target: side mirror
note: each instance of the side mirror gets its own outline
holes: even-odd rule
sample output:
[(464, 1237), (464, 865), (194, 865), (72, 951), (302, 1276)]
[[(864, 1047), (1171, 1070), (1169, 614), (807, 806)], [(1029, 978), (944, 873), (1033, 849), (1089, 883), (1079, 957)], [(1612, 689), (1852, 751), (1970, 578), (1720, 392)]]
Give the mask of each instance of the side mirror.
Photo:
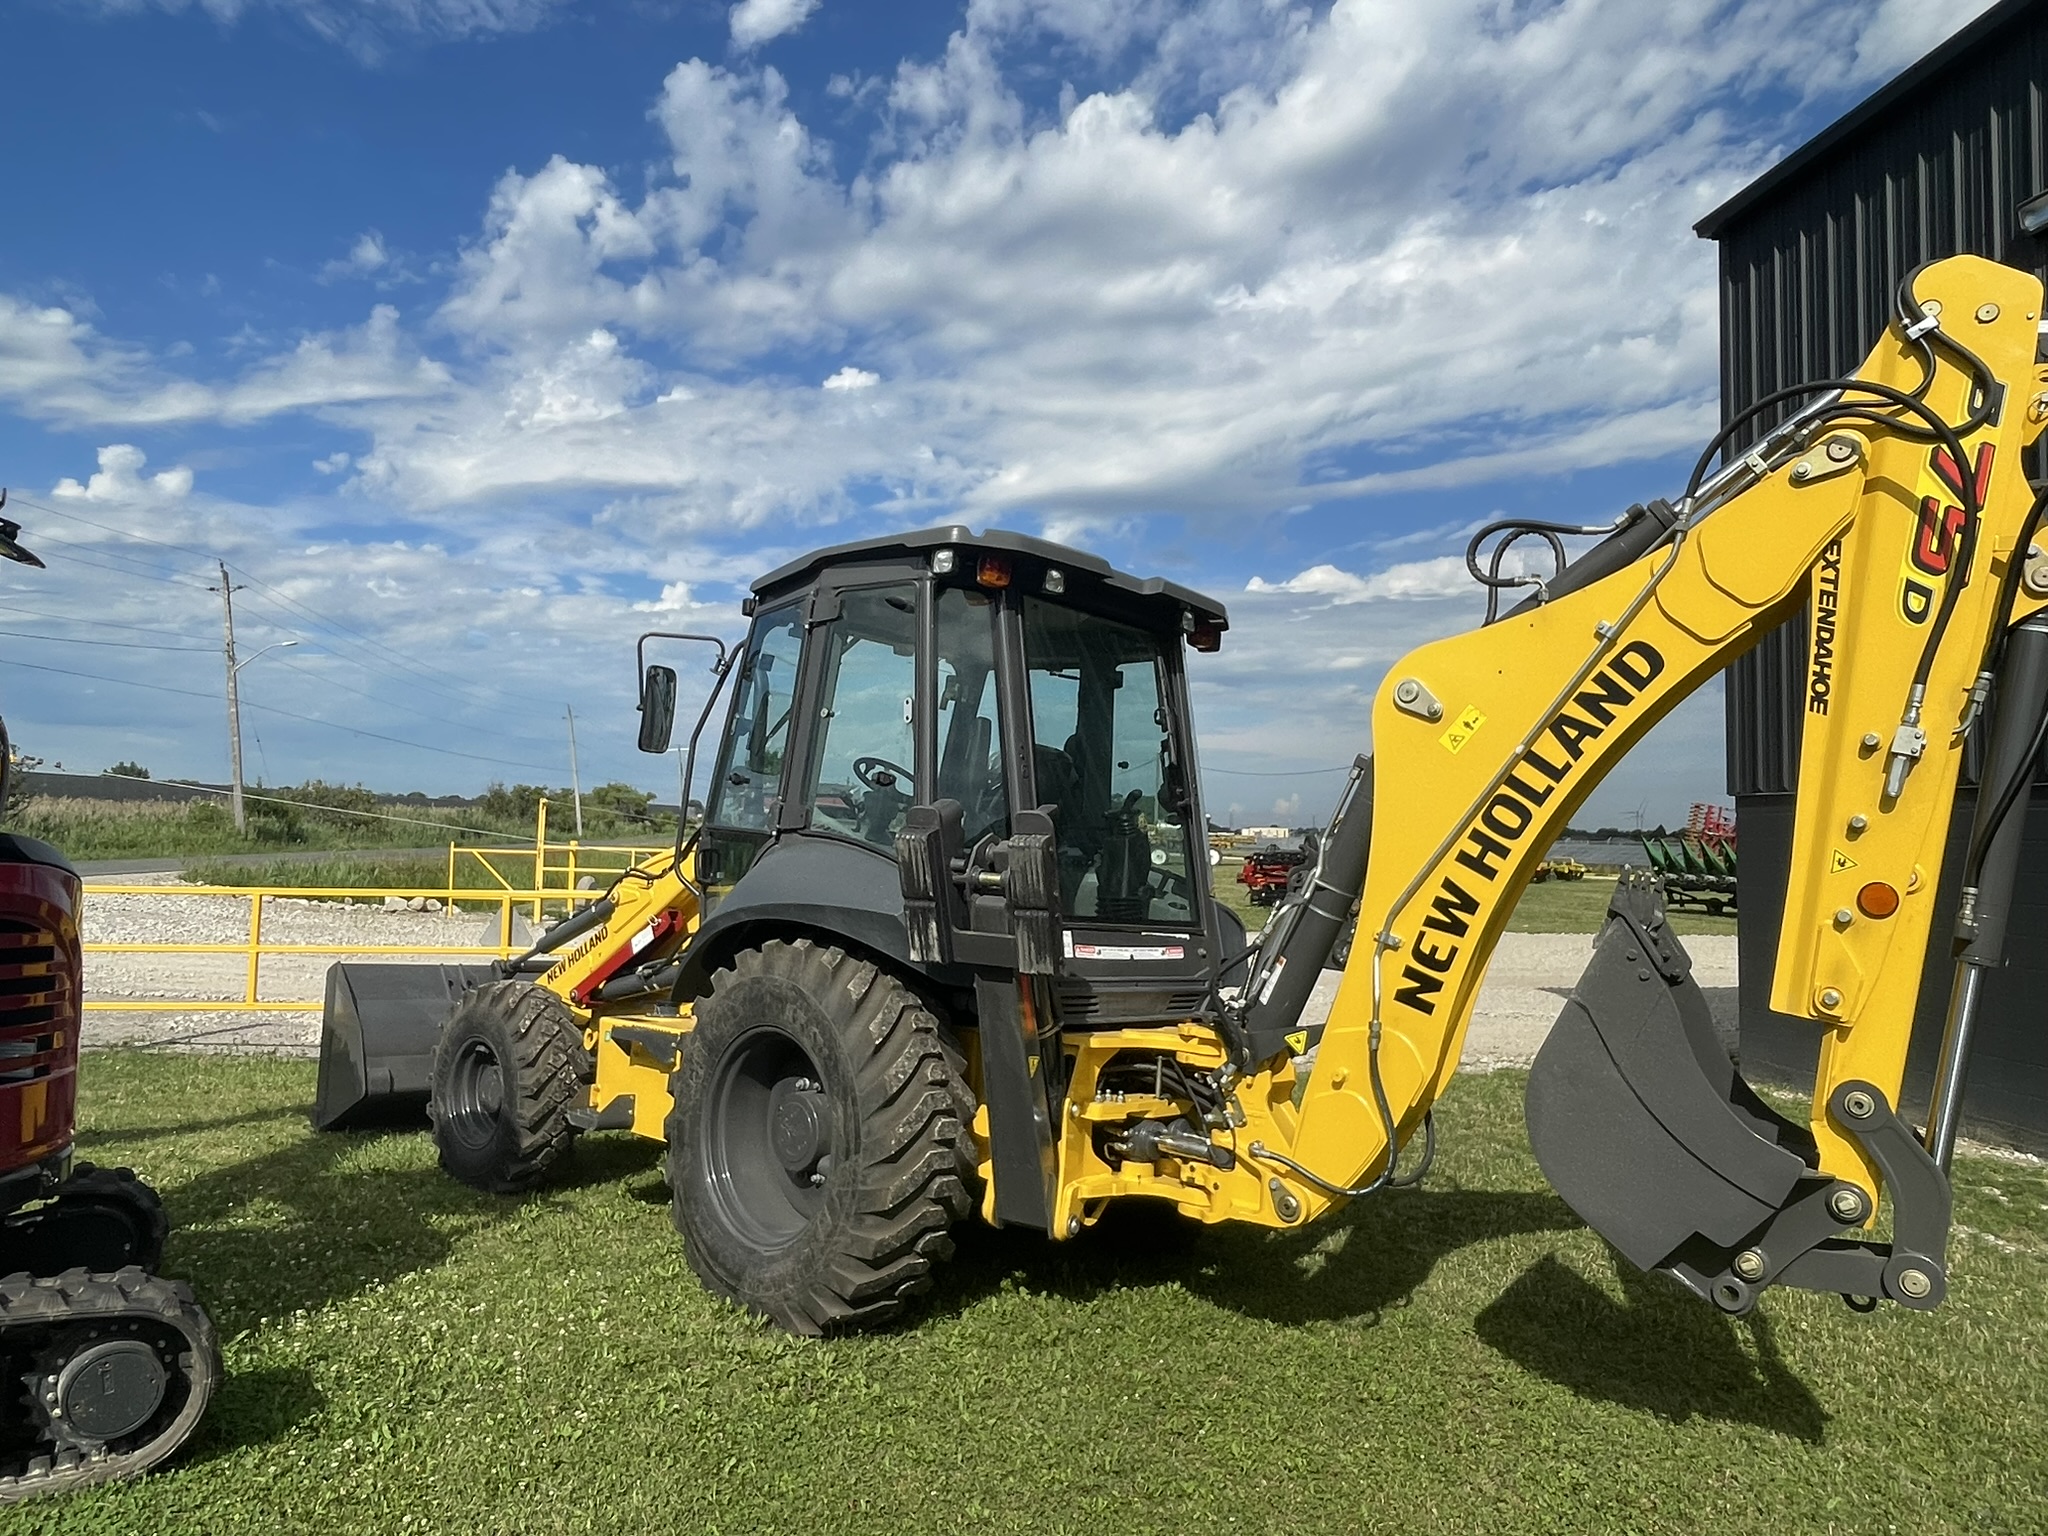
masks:
[(672, 734), (677, 690), (677, 675), (672, 667), (652, 663), (645, 668), (638, 708), (641, 715), (638, 736), (638, 750), (649, 753), (663, 753), (668, 750)]

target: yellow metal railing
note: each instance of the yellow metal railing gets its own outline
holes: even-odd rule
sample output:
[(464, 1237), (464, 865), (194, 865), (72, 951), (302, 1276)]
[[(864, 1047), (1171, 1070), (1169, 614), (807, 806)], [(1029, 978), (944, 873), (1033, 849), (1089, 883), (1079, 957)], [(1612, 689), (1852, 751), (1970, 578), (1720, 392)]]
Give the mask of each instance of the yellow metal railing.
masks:
[[(322, 1010), (322, 1000), (269, 1000), (261, 997), (262, 960), (268, 956), (432, 957), (442, 959), (504, 958), (524, 949), (513, 938), (515, 912), (540, 927), (552, 910), (562, 915), (594, 900), (627, 868), (670, 847), (552, 842), (547, 837), (547, 803), (542, 801), (537, 812), (534, 844), (510, 849), (449, 844), (444, 888), (247, 886), (86, 882), (87, 897), (136, 895), (202, 898), (236, 897), (248, 900), (247, 936), (239, 941), (206, 943), (91, 941), (82, 946), (87, 954), (170, 955), (234, 955), (246, 957), (243, 993), (240, 999), (90, 998), (82, 1004), (87, 1011), (158, 1012), (281, 1012)], [(268, 942), (264, 936), (264, 904), (272, 899), (356, 900), (376, 904), (389, 897), (437, 900), (445, 920), (453, 920), (466, 905), (473, 917), (495, 907), (498, 917), (496, 944), (301, 944)], [(577, 889), (584, 876), (593, 877), (595, 889)], [(85, 977), (89, 988), (94, 978), (90, 964)]]
[[(446, 892), (390, 888), (169, 885), (86, 882), (86, 897), (136, 895), (203, 898), (240, 897), (249, 902), (247, 937), (239, 942), (157, 942), (87, 941), (81, 947), (88, 954), (239, 955), (246, 957), (244, 992), (241, 999), (88, 998), (82, 1005), (87, 1011), (158, 1012), (222, 1012), (321, 1011), (324, 1000), (268, 1000), (260, 997), (261, 961), (266, 956), (306, 955), (461, 958), (504, 958), (524, 949), (513, 938), (514, 909), (531, 904), (537, 916), (544, 902), (573, 904), (597, 900), (602, 891), (549, 888), (464, 889), (451, 886)], [(460, 945), (398, 944), (304, 944), (267, 942), (263, 935), (264, 903), (273, 899), (356, 899), (376, 903), (388, 897), (445, 899), (441, 917), (450, 921), (457, 915), (456, 902), (498, 909), (498, 943)], [(91, 985), (93, 968), (88, 963), (86, 981)]]
[(520, 891), (522, 903), (531, 901), (531, 920), (540, 921), (543, 899), (575, 890), (579, 880), (588, 875), (604, 886), (627, 868), (673, 845), (665, 841), (658, 845), (641, 845), (550, 841), (547, 834), (548, 803), (542, 799), (536, 813), (535, 841), (530, 849), (449, 844), (447, 867), (447, 900), (454, 900), (459, 880), (465, 876), (488, 882), (494, 893)]

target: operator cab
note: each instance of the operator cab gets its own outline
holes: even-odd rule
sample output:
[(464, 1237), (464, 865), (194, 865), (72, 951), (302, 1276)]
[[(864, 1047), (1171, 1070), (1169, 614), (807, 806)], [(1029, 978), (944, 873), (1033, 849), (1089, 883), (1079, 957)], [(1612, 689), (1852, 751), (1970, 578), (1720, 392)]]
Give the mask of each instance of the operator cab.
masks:
[[(883, 953), (952, 985), (1000, 968), (1050, 975), (1060, 1022), (1076, 1027), (1189, 1018), (1203, 1011), (1218, 960), (1243, 949), (1243, 927), (1213, 902), (1184, 669), (1184, 644), (1214, 651), (1228, 620), (1220, 603), (1162, 579), (1132, 577), (1083, 552), (1019, 534), (946, 527), (829, 548), (769, 573), (753, 586), (750, 634), (733, 661), (734, 695), (714, 763), (695, 860), (707, 912), (695, 949), (709, 960), (763, 924), (804, 928)], [(899, 867), (933, 848), (929, 833), (945, 844), (938, 895), (921, 871)], [(652, 667), (643, 700), (663, 682)]]

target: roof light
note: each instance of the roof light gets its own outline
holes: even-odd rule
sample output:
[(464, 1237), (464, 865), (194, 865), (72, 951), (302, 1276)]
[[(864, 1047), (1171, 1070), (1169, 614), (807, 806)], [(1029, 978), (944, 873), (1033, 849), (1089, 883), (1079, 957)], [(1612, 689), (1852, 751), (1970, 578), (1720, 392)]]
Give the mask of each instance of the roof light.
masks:
[(1011, 579), (1011, 568), (1009, 559), (1005, 556), (993, 554), (983, 554), (979, 560), (977, 579), (980, 585), (991, 588), (1008, 587)]
[(1221, 629), (1213, 623), (1199, 620), (1189, 632), (1189, 644), (1196, 652), (1213, 653), (1220, 651), (1221, 641)]
[(933, 573), (943, 575), (952, 573), (956, 563), (956, 552), (949, 547), (934, 552), (931, 557), (930, 566)]
[(1066, 589), (1066, 577), (1061, 569), (1048, 567), (1044, 574), (1043, 581), (1043, 591), (1051, 595), (1063, 595)]

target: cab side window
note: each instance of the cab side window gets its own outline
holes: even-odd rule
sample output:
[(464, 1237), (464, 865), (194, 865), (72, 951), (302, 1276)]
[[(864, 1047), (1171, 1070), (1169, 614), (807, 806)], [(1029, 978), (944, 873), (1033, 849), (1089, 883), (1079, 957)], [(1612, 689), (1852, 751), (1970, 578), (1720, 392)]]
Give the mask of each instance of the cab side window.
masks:
[(1007, 829), (1008, 804), (999, 733), (993, 638), (994, 601), (985, 593), (957, 588), (942, 588), (935, 594), (938, 689), (937, 745), (939, 777), (936, 799), (952, 799), (963, 805), (965, 840), (969, 848), (989, 833)]
[(839, 617), (819, 633), (826, 655), (810, 801), (810, 827), (840, 833), (893, 853), (894, 837), (915, 798), (913, 703), (915, 688), (916, 587), (905, 585), (845, 592)]
[(706, 817), (708, 824), (744, 830), (772, 831), (780, 805), (782, 778), (804, 630), (798, 604), (758, 618), (741, 665), (735, 708), (723, 747)]

